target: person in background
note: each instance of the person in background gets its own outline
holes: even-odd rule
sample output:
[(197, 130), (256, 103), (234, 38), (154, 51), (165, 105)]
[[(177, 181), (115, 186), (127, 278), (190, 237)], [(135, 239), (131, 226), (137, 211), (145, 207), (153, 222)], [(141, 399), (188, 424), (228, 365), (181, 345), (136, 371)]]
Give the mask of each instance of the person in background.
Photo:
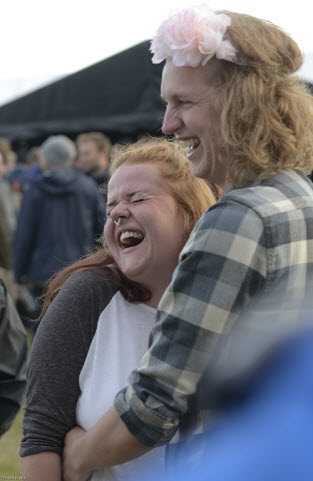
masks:
[(15, 154), (12, 150), (11, 143), (8, 139), (1, 137), (0, 138), (0, 150), (2, 153), (2, 155), (4, 155), (7, 168), (7, 172), (8, 171), (13, 167), (14, 169), (15, 165), (14, 160), (16, 160), (16, 158)]
[(111, 142), (108, 136), (100, 132), (87, 132), (79, 135), (76, 140), (78, 155), (76, 165), (77, 168), (85, 173), (93, 179), (97, 184), (99, 186), (107, 183), (108, 168), (111, 148)]
[(27, 151), (26, 156), (26, 167), (25, 176), (23, 180), (23, 183), (28, 181), (32, 179), (39, 178), (42, 174), (42, 169), (41, 164), (42, 158), (41, 151), (40, 147), (32, 147)]
[(81, 173), (73, 170), (72, 166), (76, 151), (74, 143), (65, 136), (51, 136), (41, 146), (43, 171), (40, 177), (28, 182), (25, 187), (18, 219), (14, 245), (14, 259), (15, 295), (18, 299), (19, 284), (30, 284), (32, 293), (35, 298), (42, 295), (47, 281), (60, 269), (92, 251), (96, 240), (102, 233), (104, 218), (104, 211), (101, 195), (93, 181)]
[[(27, 399), (24, 422), (24, 437), (21, 444), (23, 475), (32, 480), (61, 481), (61, 459), (65, 433), (77, 423), (87, 429), (97, 422), (105, 406), (110, 407), (116, 391), (123, 386), (131, 369), (135, 367), (147, 346), (149, 334), (154, 323), (157, 304), (171, 278), (181, 250), (197, 220), (216, 201), (207, 183), (193, 176), (181, 145), (161, 139), (114, 148), (110, 170), (111, 176), (108, 187), (107, 221), (104, 228), (105, 246), (89, 256), (59, 273), (50, 284), (43, 309), (41, 324), (34, 340), (28, 374)], [(138, 470), (164, 470), (164, 449), (160, 448), (138, 460), (115, 468), (101, 470), (92, 475), (92, 480), (126, 480)]]
[(8, 139), (4, 138), (0, 138), (0, 150), (4, 153), (6, 160), (6, 167), (7, 165), (6, 174), (6, 179), (10, 182), (11, 186), (16, 198), (16, 202), (19, 208), (21, 196), (21, 182), (24, 176), (25, 172), (25, 168), (24, 164), (17, 162), (17, 157), (16, 153), (12, 149), (11, 143)]
[(27, 184), (34, 179), (39, 178), (42, 174), (41, 162), (42, 158), (41, 151), (39, 147), (31, 147), (27, 152), (25, 158), (25, 162), (17, 164), (14, 168), (8, 171), (7, 177), (12, 186), (15, 193), (19, 200), (20, 205), (23, 194), (23, 191), (28, 189)]
[(16, 197), (9, 183), (6, 178), (6, 174), (8, 170), (8, 162), (6, 149), (2, 148), (0, 142), (0, 275), (4, 281), (8, 289), (11, 290), (12, 286), (12, 276), (13, 262), (12, 251), (13, 237), (15, 230), (16, 224), (17, 210)]
[(10, 428), (15, 416), (20, 409), (26, 384), (27, 344), (27, 336), (10, 295), (9, 295), (2, 279), (0, 279), (0, 437)]
[[(8, 271), (12, 269), (12, 241), (11, 237), (8, 232), (6, 214), (3, 202), (2, 202), (0, 196), (0, 272), (2, 277), (6, 277), (3, 274), (3, 270)], [(6, 284), (8, 286), (7, 281)]]
[[(237, 326), (244, 342), (247, 330), (269, 330), (271, 319), (283, 326), (299, 322), (299, 312), (306, 301), (312, 310), (313, 259), (311, 254), (313, 239), (313, 185), (308, 177), (313, 167), (313, 98), (294, 74), (302, 65), (303, 57), (296, 43), (282, 30), (270, 23), (248, 15), (231, 12), (215, 12), (204, 5), (178, 11), (161, 25), (152, 43), (153, 61), (157, 63), (166, 60), (162, 76), (161, 93), (167, 105), (162, 129), (165, 134), (172, 134), (189, 148), (187, 155), (196, 176), (215, 182), (224, 192), (223, 197), (203, 215), (182, 252), (171, 283), (164, 294), (158, 307), (157, 321), (151, 335), (149, 349), (129, 378), (129, 385), (118, 393), (113, 407), (87, 432), (76, 426), (65, 438), (64, 481), (86, 480), (94, 469), (122, 463), (171, 440), (181, 441), (181, 445), (207, 428), (210, 386), (210, 366), (220, 342)], [(268, 305), (268, 292), (278, 300), (276, 305)], [(178, 453), (173, 443), (168, 448), (169, 457)], [(225, 347), (224, 352), (226, 359), (229, 347)]]

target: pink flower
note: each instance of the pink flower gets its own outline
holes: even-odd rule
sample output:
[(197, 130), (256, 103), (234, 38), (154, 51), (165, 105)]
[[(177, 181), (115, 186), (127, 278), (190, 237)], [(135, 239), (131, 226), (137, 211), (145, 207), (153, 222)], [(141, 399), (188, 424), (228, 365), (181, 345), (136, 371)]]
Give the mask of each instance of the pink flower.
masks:
[(236, 51), (229, 41), (223, 39), (226, 31), (231, 22), (231, 18), (223, 14), (217, 14), (206, 5), (201, 5), (177, 11), (161, 24), (155, 36), (152, 41), (150, 50), (153, 54), (152, 63), (160, 63), (168, 57), (172, 57), (173, 61), (176, 66), (186, 66), (195, 67), (206, 64), (215, 54), (217, 58), (235, 62), (236, 58)]

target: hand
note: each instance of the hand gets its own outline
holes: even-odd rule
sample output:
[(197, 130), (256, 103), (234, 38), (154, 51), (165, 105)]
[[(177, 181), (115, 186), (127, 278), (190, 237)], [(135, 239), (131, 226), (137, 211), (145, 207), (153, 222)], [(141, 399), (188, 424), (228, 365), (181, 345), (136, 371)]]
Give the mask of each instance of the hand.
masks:
[(86, 471), (81, 464), (81, 443), (86, 432), (85, 430), (78, 426), (77, 426), (72, 429), (66, 434), (64, 442), (63, 461), (63, 481), (87, 481), (92, 474), (90, 471)]

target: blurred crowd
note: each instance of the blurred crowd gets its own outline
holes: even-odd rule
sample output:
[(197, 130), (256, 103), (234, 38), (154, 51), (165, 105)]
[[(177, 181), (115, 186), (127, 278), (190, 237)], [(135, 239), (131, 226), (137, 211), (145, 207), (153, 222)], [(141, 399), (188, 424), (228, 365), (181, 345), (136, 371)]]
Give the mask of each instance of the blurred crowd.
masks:
[(60, 269), (92, 251), (100, 243), (105, 218), (106, 188), (111, 141), (109, 137), (100, 132), (81, 133), (74, 141), (63, 135), (57, 135), (47, 138), (41, 145), (30, 148), (26, 153), (25, 162), (20, 162), (8, 139), (0, 137), (0, 275), (13, 298), (18, 311), (26, 327), (32, 330), (36, 329), (36, 324), (32, 322), (38, 315), (40, 307), (40, 297), (48, 280)]

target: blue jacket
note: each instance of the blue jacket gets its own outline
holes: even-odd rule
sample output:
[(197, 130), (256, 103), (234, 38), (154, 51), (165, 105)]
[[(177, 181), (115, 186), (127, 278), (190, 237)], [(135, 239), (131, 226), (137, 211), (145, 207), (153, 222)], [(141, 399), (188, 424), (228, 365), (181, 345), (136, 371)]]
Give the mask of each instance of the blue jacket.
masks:
[(30, 182), (24, 194), (18, 219), (14, 249), (14, 271), (16, 281), (20, 283), (27, 281), (34, 282), (43, 282), (47, 280), (57, 271), (93, 250), (95, 239), (101, 235), (104, 221), (104, 208), (102, 199), (98, 189), (94, 182), (79, 172), (63, 170), (53, 170), (44, 172), (43, 176)]

